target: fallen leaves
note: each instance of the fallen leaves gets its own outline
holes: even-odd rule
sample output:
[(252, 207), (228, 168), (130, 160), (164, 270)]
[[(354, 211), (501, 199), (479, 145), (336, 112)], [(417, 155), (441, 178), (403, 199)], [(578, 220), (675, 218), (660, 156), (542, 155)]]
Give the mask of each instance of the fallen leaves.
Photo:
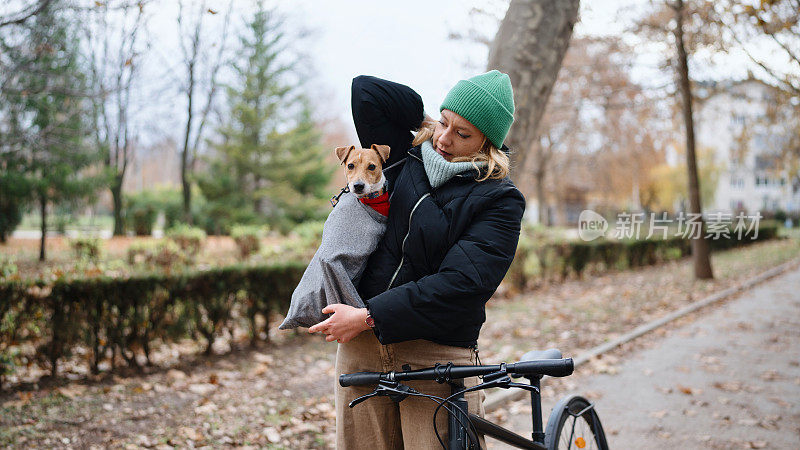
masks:
[(203, 433), (199, 432), (193, 428), (185, 426), (179, 428), (179, 435), (186, 438), (196, 442), (203, 440), (204, 438)]
[(187, 377), (186, 373), (182, 371), (175, 369), (171, 369), (167, 371), (166, 377), (167, 381), (171, 383), (177, 381), (181, 381), (186, 379)]
[(689, 395), (698, 395), (702, 393), (703, 391), (702, 389), (689, 387), (687, 386), (679, 385), (678, 384), (677, 389), (684, 394)]
[(188, 387), (188, 390), (193, 393), (203, 396), (206, 396), (217, 389), (217, 385), (208, 383), (198, 383), (194, 384), (190, 384)]
[(281, 436), (277, 429), (273, 427), (264, 428), (262, 432), (269, 442), (273, 443), (277, 443), (281, 441)]
[(760, 379), (764, 380), (765, 381), (774, 381), (778, 380), (782, 377), (781, 376), (777, 371), (773, 370), (769, 370), (764, 372), (760, 375)]
[(3, 408), (20, 408), (28, 404), (31, 400), (33, 396), (33, 392), (17, 392), (17, 400), (10, 400), (3, 403)]
[(741, 383), (737, 381), (733, 381), (721, 382), (718, 381), (713, 383), (713, 387), (728, 392), (736, 392), (740, 391), (742, 387)]

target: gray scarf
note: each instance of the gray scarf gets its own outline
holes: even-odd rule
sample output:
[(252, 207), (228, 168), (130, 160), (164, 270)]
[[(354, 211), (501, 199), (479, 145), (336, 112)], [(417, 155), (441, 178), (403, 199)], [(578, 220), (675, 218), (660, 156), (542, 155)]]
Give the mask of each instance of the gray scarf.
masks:
[[(460, 173), (470, 170), (475, 170), (475, 165), (471, 162), (466, 161), (462, 162), (449, 162), (433, 148), (431, 139), (422, 143), (421, 148), (423, 163), (431, 187), (435, 189), (444, 184), (454, 176)], [(478, 167), (483, 167), (487, 165), (485, 161), (477, 162)]]

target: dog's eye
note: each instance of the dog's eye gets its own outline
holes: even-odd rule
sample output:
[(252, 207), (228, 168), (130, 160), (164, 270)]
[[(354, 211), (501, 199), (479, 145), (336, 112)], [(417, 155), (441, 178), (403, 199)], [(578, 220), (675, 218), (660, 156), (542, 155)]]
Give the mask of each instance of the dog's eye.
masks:
[(354, 169), (354, 165), (353, 163), (349, 163), (347, 167), (350, 170)]
[(369, 171), (375, 170), (376, 166), (373, 164), (369, 164), (368, 166), (368, 170), (371, 170)]

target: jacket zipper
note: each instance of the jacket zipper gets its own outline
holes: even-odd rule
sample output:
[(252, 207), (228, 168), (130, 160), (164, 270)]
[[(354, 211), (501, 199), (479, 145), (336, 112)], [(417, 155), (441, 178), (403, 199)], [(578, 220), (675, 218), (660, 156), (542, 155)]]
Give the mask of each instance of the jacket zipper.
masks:
[(401, 247), (401, 260), (390, 281), (386, 289), (386, 291), (390, 289), (393, 283), (401, 268), (404, 261), (404, 251), (405, 243), (410, 233), (410, 228), (413, 215), (415, 211), (419, 205), (426, 197), (430, 196), (430, 193), (425, 193), (416, 203), (412, 209), (409, 218), (409, 224), (407, 233), (402, 242)]

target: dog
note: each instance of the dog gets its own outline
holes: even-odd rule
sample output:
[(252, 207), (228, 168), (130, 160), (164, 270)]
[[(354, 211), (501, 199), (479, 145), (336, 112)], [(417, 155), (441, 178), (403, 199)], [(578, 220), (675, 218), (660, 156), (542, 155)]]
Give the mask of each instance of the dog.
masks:
[(388, 217), (388, 192), (386, 192), (386, 179), (382, 170), (383, 165), (388, 159), (390, 151), (390, 146), (373, 144), (369, 149), (359, 148), (353, 146), (336, 148), (335, 153), (344, 169), (344, 174), (347, 181), (347, 188), (358, 197), (361, 202), (371, 207), (383, 215)]
[(368, 258), (384, 234), (390, 206), (385, 177), (381, 169), (389, 157), (390, 147), (385, 145), (373, 145), (367, 149), (354, 146), (336, 147), (335, 154), (343, 167), (347, 183), (324, 224), (321, 244), (312, 258), (292, 296), (289, 311), (279, 329), (288, 329), (300, 326), (309, 327), (326, 319), (328, 315), (321, 313), (324, 306), (339, 303), (361, 308), (365, 306), (356, 289)]

